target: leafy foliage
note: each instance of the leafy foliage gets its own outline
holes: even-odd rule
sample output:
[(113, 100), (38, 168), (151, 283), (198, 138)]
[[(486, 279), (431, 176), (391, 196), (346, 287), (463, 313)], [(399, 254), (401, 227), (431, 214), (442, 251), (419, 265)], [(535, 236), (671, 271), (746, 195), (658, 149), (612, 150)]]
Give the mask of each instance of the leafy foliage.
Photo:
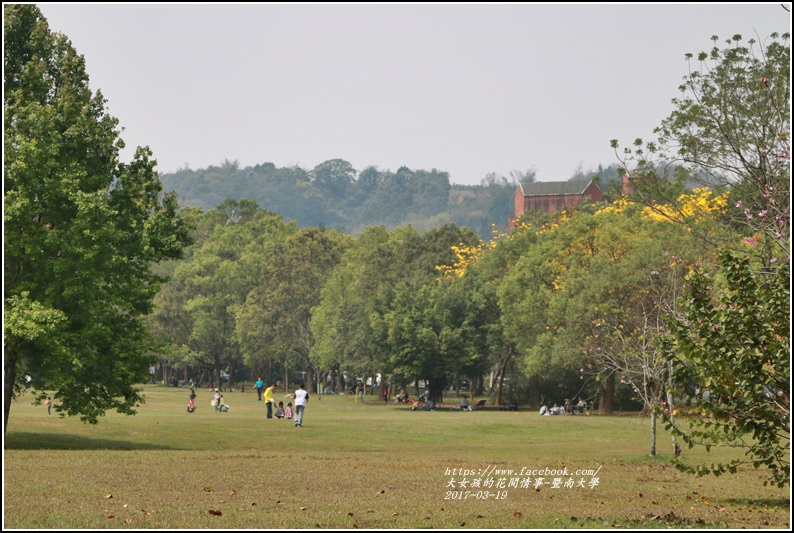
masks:
[[(737, 234), (757, 235), (761, 241), (757, 251), (768, 265), (772, 258), (790, 257), (791, 116), (790, 35), (773, 33), (763, 44), (737, 34), (726, 40), (723, 49), (718, 46), (718, 37), (711, 37), (714, 44), (710, 51), (686, 55), (691, 70), (680, 87), (681, 96), (673, 100), (675, 109), (656, 131), (658, 138), (656, 142), (645, 143), (637, 138), (633, 149), (625, 148), (623, 153), (626, 163), (637, 164), (629, 172), (639, 200), (648, 205), (673, 204), (678, 193), (670, 189), (668, 179), (673, 177), (701, 184), (712, 189), (730, 190), (731, 198), (722, 233), (709, 239), (713, 244), (727, 246), (739, 241)], [(659, 168), (670, 168), (677, 172), (676, 177), (659, 173)], [(660, 167), (657, 158), (666, 161), (669, 166)], [(619, 144), (613, 139), (612, 146), (617, 149)]]
[(237, 315), (236, 336), (241, 340), (249, 362), (255, 360), (254, 355), (263, 355), (268, 359), (291, 360), (307, 372), (305, 384), (308, 390), (313, 390), (314, 377), (316, 366), (309, 356), (315, 342), (310, 327), (311, 311), (320, 301), (321, 289), (338, 263), (352, 238), (334, 231), (315, 228), (305, 228), (287, 236), (272, 247), (263, 262), (264, 266), (260, 283), (252, 287)]
[(106, 113), (104, 97), (90, 90), (84, 63), (65, 36), (51, 33), (39, 10), (34, 5), (5, 5), (4, 10), (4, 135), (5, 411), (7, 421), (13, 392), (25, 374), (32, 377), (42, 399), (48, 389), (59, 401), (56, 410), (94, 424), (110, 408), (130, 415), (142, 399), (134, 384), (142, 382), (149, 360), (150, 339), (143, 321), (163, 280), (152, 272), (152, 264), (179, 256), (188, 239), (188, 223), (179, 214), (175, 195), (164, 195), (149, 149), (138, 148), (131, 163), (120, 163), (118, 121)]
[(244, 361), (244, 353), (250, 353), (248, 363), (252, 364), (262, 358), (261, 349), (245, 351), (236, 332), (239, 314), (248, 294), (266, 280), (266, 271), (273, 249), (298, 228), (295, 224), (284, 222), (280, 216), (261, 209), (249, 199), (241, 202), (228, 200), (217, 208), (199, 216), (196, 222), (205, 228), (196, 245), (190, 251), (189, 258), (176, 266), (171, 280), (158, 295), (158, 306), (151, 320), (159, 337), (181, 355), (175, 361), (189, 363), (197, 370), (211, 372), (215, 383), (221, 383), (220, 371), (228, 371), (231, 377)]
[(670, 346), (670, 354), (678, 364), (675, 372), (678, 383), (688, 387), (698, 386), (709, 393), (692, 409), (688, 420), (690, 427), (689, 431), (671, 422), (670, 427), (691, 447), (696, 444), (710, 446), (720, 444), (746, 448), (748, 459), (738, 459), (729, 463), (691, 469), (701, 474), (735, 472), (737, 465), (750, 461), (754, 467), (769, 469), (769, 479), (779, 486), (790, 483), (790, 343), (790, 273), (788, 265), (776, 264), (772, 268), (753, 272), (749, 259), (725, 250), (719, 256), (721, 272), (725, 277), (728, 287), (717, 303), (713, 299), (713, 278), (697, 270), (689, 277), (690, 291), (682, 309), (684, 316), (673, 325), (673, 341)]
[[(675, 109), (656, 131), (659, 142), (634, 141), (634, 149), (623, 149), (627, 161), (637, 164), (629, 173), (636, 198), (660, 216), (682, 224), (702, 238), (708, 250), (720, 250), (717, 274), (710, 276), (700, 271), (691, 276), (691, 292), (680, 313), (672, 310), (669, 318), (676, 323), (674, 342), (667, 353), (681, 366), (675, 372), (679, 394), (708, 389), (710, 397), (685, 418), (693, 426), (690, 433), (671, 419), (670, 426), (689, 444), (744, 446), (754, 466), (770, 468), (770, 479), (779, 485), (789, 483), (787, 446), (790, 439), (788, 389), (790, 357), (790, 318), (787, 311), (790, 259), (791, 105), (789, 34), (774, 34), (761, 44), (734, 34), (721, 49), (715, 36), (711, 51), (686, 57), (694, 65), (680, 87), (681, 97), (673, 101)], [(716, 193), (709, 199), (705, 190), (695, 191), (688, 202), (674, 201), (683, 179), (702, 183)], [(656, 158), (681, 164), (673, 182), (660, 172)], [(703, 231), (695, 231), (701, 212), (719, 213), (718, 223)], [(700, 474), (735, 472), (737, 462), (698, 469)]]

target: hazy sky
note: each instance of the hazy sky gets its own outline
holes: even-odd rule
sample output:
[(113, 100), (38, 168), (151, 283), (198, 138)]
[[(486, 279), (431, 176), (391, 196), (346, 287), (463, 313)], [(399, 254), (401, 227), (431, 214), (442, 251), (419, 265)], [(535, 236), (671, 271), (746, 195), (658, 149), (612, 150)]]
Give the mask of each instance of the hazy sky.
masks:
[(100, 89), (125, 131), (121, 134), (128, 146), (122, 159), (129, 160), (136, 145), (150, 145), (163, 173), (187, 166), (196, 169), (236, 159), (243, 167), (266, 162), (309, 169), (328, 159), (346, 159), (359, 171), (372, 165), (384, 170), (435, 168), (449, 172), (452, 183), (477, 184), (489, 171), (506, 176), (512, 170), (536, 169), (541, 181), (567, 180), (580, 165), (584, 171), (618, 162), (609, 142), (613, 137), (626, 146), (637, 137), (651, 139), (653, 129), (672, 110), (671, 101), (689, 68), (683, 55), (710, 49), (712, 34), (724, 40), (735, 34), (762, 40), (772, 32), (790, 32), (790, 14), (777, 3), (760, 4), (562, 5), (512, 4), (331, 4), (161, 5), (39, 4), (52, 29), (66, 34), (85, 59), (92, 89)]

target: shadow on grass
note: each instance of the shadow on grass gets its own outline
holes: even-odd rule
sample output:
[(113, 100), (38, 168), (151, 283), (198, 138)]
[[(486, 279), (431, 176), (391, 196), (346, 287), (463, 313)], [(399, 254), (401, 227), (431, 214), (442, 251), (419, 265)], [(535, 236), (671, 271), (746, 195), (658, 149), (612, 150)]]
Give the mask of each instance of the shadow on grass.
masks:
[(93, 438), (76, 435), (53, 433), (16, 432), (6, 435), (4, 446), (6, 450), (125, 450), (129, 451), (136, 450), (174, 450), (178, 448), (158, 444), (153, 444), (105, 439)]
[(737, 498), (725, 499), (723, 503), (745, 506), (752, 506), (761, 508), (788, 509), (790, 508), (790, 499), (780, 498), (763, 498), (757, 499)]

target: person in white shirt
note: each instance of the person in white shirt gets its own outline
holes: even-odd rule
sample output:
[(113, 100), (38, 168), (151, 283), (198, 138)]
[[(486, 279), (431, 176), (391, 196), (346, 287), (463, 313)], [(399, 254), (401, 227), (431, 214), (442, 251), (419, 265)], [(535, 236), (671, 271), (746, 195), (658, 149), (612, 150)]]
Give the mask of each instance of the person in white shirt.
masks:
[(304, 385), (300, 383), (298, 390), (294, 393), (295, 403), (295, 427), (302, 427), (302, 421), (305, 408), (307, 402), (309, 398), (308, 392), (304, 389)]

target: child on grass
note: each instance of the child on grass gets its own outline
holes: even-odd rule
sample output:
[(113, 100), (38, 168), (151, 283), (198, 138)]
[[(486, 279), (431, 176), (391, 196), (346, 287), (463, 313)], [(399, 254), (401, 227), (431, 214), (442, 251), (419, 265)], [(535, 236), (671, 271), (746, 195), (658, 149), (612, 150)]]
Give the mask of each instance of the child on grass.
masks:
[(293, 415), (292, 404), (290, 401), (287, 406), (286, 410), (284, 411), (284, 415), (286, 419), (292, 419)]

